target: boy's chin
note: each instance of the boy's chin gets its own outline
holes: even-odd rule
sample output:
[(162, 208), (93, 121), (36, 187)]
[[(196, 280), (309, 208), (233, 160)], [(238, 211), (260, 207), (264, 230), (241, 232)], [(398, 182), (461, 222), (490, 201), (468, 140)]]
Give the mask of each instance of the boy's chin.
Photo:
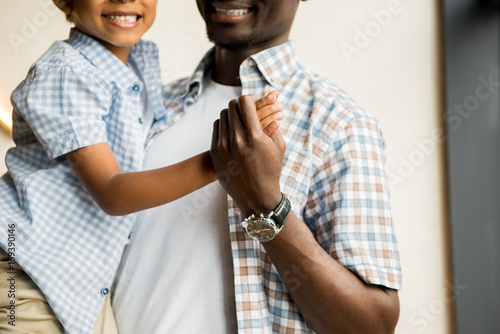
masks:
[(114, 48), (130, 48), (134, 45), (140, 41), (140, 38), (123, 38), (119, 39), (115, 39), (99, 40), (100, 42), (106, 46)]

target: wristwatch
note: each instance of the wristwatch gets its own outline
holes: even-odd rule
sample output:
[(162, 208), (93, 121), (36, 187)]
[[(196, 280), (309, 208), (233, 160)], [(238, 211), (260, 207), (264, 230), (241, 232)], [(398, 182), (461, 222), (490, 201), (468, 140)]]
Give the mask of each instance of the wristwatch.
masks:
[(291, 212), (291, 204), (288, 198), (282, 193), (282, 198), (278, 206), (266, 216), (262, 213), (257, 217), (254, 213), (249, 217), (245, 218), (241, 224), (246, 233), (252, 238), (261, 242), (269, 241), (275, 238), (282, 229), (286, 220)]

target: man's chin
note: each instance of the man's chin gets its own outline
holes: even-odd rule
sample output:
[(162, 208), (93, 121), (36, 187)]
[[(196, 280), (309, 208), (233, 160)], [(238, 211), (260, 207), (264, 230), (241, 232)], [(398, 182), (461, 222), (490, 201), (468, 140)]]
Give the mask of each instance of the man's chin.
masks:
[(218, 47), (232, 51), (242, 51), (246, 50), (250, 48), (254, 45), (254, 38), (228, 39), (224, 39), (217, 36), (213, 36), (213, 35), (207, 32), (208, 39)]

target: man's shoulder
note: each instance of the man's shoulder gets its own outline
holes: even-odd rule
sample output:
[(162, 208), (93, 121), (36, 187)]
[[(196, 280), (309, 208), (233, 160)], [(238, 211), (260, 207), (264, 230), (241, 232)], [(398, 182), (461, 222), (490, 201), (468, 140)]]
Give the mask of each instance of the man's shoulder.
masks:
[(164, 85), (165, 89), (169, 91), (170, 92), (174, 93), (178, 91), (182, 91), (187, 85), (189, 80), (189, 77), (182, 77), (184, 78), (179, 78), (172, 81)]
[(377, 121), (373, 114), (368, 111), (347, 92), (334, 83), (323, 77), (306, 67), (301, 67), (287, 83), (284, 88), (288, 88), (293, 95), (294, 99), (301, 100), (303, 106), (307, 106), (309, 115), (322, 118), (322, 122), (334, 122), (339, 126), (345, 126), (352, 121), (358, 119), (365, 119), (376, 123)]
[(188, 93), (187, 88), (188, 90), (189, 77), (185, 77), (183, 78), (177, 79), (168, 83), (164, 85), (162, 90), (163, 92), (163, 101), (164, 105), (168, 108), (177, 101), (183, 97)]
[(286, 128), (284, 132), (288, 139), (287, 145), (295, 150), (303, 149), (305, 155), (309, 154), (317, 167), (323, 163), (323, 158), (328, 156), (342, 146), (350, 136), (368, 135), (374, 138), (381, 138), (380, 125), (374, 115), (366, 110), (345, 91), (335, 84), (306, 68), (299, 68), (284, 85), (280, 95), (284, 100), (286, 120)]

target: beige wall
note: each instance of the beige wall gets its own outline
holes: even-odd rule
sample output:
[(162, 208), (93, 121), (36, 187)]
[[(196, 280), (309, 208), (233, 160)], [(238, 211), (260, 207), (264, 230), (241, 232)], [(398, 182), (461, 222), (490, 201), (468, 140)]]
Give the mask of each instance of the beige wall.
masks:
[[(404, 276), (404, 288), (400, 294), (401, 312), (398, 333), (452, 333), (447, 317), (451, 308), (452, 292), (446, 274), (444, 231), (445, 227), (442, 137), (436, 136), (435, 132), (439, 127), (440, 99), (437, 6), (432, 0), (363, 0), (359, 1), (341, 0), (311, 0), (301, 4), (292, 35), (302, 60), (319, 73), (348, 91), (381, 121), (387, 146), (389, 171), (391, 178), (392, 204), (400, 247)], [(31, 63), (55, 40), (66, 37), (68, 28), (61, 15), (53, 10), (49, 0), (2, 0), (0, 7), (0, 36), (3, 46), (0, 50), (0, 107), (9, 109), (8, 95), (22, 78)], [(163, 80), (170, 80), (190, 72), (208, 47), (202, 23), (197, 13), (194, 0), (186, 1), (160, 0), (157, 22), (146, 37), (160, 44)], [(10, 143), (5, 136), (0, 136), (0, 152), (2, 157)], [(12, 44), (13, 35), (24, 39), (25, 44)], [(35, 20), (39, 27), (31, 31), (26, 27)], [(364, 29), (370, 36), (361, 36)], [(0, 173), (6, 170), (2, 163)]]

